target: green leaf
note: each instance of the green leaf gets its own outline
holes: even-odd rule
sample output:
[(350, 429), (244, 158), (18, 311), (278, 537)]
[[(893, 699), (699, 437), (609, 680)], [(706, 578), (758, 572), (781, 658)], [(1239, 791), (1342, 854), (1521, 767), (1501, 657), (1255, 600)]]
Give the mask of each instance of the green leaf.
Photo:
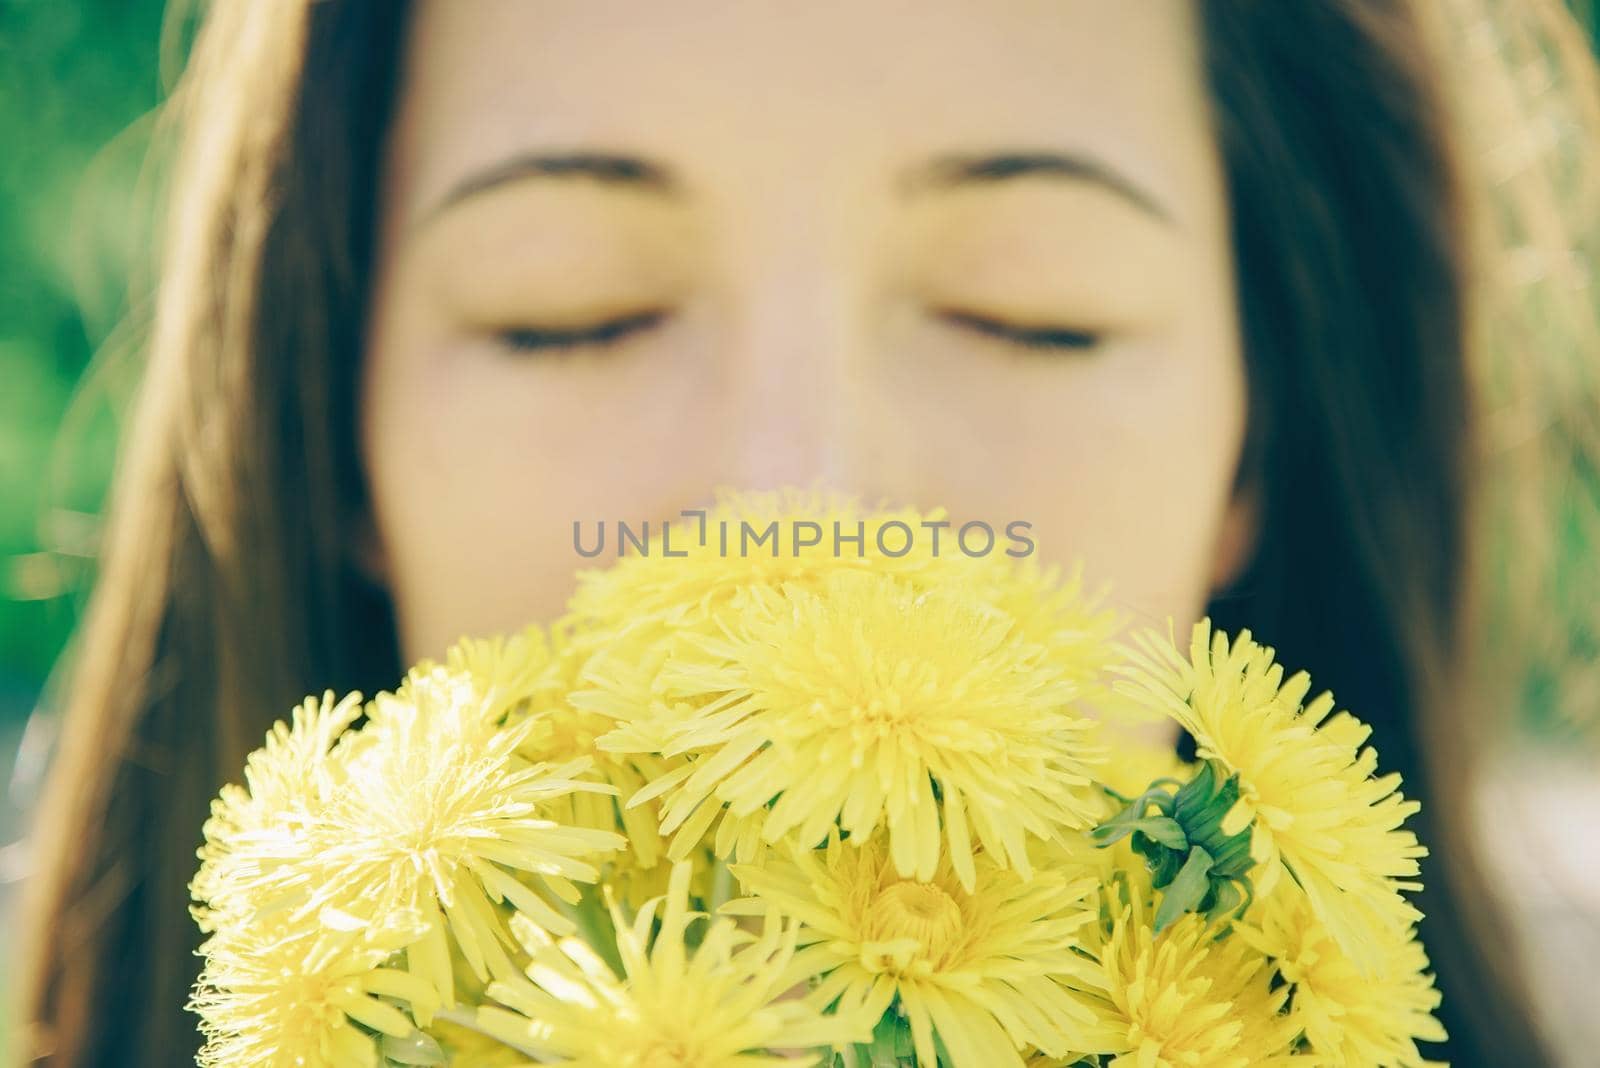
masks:
[[(1134, 831), (1145, 830), (1143, 825), (1147, 819), (1168, 818), (1173, 814), (1173, 798), (1162, 785), (1177, 782), (1170, 779), (1161, 779), (1152, 784), (1144, 793), (1131, 801), (1114, 816), (1090, 830), (1090, 838), (1102, 848), (1113, 844)], [(1146, 818), (1145, 811), (1153, 805), (1162, 816)], [(1145, 832), (1158, 840), (1163, 840), (1162, 835), (1171, 833), (1164, 830), (1156, 833)], [(1123, 801), (1122, 796), (1107, 788), (1101, 787), (1109, 794)], [(1188, 848), (1186, 840), (1176, 848)]]
[(912, 1054), (914, 1047), (908, 1021), (900, 1014), (897, 1003), (889, 1008), (879, 1020), (875, 1027), (870, 1045), (857, 1047), (859, 1054), (869, 1068), (900, 1068)]
[(1192, 851), (1177, 875), (1166, 889), (1155, 919), (1155, 930), (1157, 935), (1188, 912), (1199, 911), (1202, 902), (1210, 890), (1209, 874), (1212, 867), (1212, 857), (1202, 848), (1197, 846)]
[(1132, 829), (1140, 832), (1162, 845), (1175, 850), (1182, 851), (1189, 849), (1189, 841), (1181, 825), (1169, 816), (1156, 816), (1142, 819), (1134, 824)]
[[(1186, 858), (1184, 852), (1159, 847), (1152, 843), (1150, 850), (1140, 849), (1141, 855), (1146, 856), (1147, 866), (1152, 875), (1153, 884), (1157, 889), (1167, 887), (1178, 874)], [(1142, 844), (1136, 840), (1136, 846)]]
[(1238, 909), (1244, 899), (1236, 883), (1226, 879), (1219, 879), (1212, 882), (1213, 899), (1210, 905), (1205, 911), (1206, 920), (1211, 921), (1231, 913)]

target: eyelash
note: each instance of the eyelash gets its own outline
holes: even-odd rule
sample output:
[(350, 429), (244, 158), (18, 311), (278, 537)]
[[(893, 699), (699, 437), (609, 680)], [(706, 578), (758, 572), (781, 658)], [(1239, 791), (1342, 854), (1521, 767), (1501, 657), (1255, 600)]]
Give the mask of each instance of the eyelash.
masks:
[[(502, 331), (498, 338), (506, 348), (519, 353), (570, 352), (591, 347), (609, 347), (659, 326), (667, 317), (667, 312), (658, 310), (639, 313), (577, 328), (565, 329), (547, 329), (536, 327), (520, 327)], [(939, 317), (949, 324), (1029, 350), (1052, 352), (1090, 350), (1099, 343), (1100, 337), (1096, 332), (1067, 327), (1021, 327), (968, 312), (944, 310)]]
[(1023, 327), (969, 312), (948, 310), (940, 313), (940, 318), (949, 324), (1029, 350), (1046, 352), (1083, 351), (1093, 349), (1101, 339), (1098, 333), (1077, 328), (1057, 326)]
[(591, 347), (611, 347), (628, 338), (655, 328), (668, 317), (665, 311), (656, 310), (638, 313), (586, 326), (566, 329), (549, 329), (531, 326), (508, 329), (498, 333), (499, 340), (506, 348), (523, 353), (544, 353), (569, 352)]

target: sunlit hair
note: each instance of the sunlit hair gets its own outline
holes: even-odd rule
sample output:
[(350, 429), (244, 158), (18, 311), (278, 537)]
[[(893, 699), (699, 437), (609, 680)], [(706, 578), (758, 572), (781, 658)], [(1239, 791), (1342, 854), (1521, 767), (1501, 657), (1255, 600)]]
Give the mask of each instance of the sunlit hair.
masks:
[[(1554, 520), (1589, 546), (1600, 529), (1594, 493), (1600, 303), (1581, 272), (1595, 261), (1600, 87), (1580, 29), (1556, 0), (1200, 0), (1208, 77), (1228, 178), (1250, 383), (1249, 442), (1238, 491), (1258, 496), (1264, 521), (1252, 566), (1210, 608), (1220, 629), (1248, 627), (1374, 723), (1374, 743), (1429, 815), (1423, 936), (1438, 965), (1453, 1063), (1544, 1064), (1509, 956), (1490, 942), (1497, 915), (1475, 864), (1468, 820), (1474, 769), (1523, 696), (1508, 686), (1535, 668), (1557, 711), (1595, 705), (1596, 675), (1568, 672), (1572, 637), (1600, 634), (1597, 602), (1541, 613), (1560, 584), (1593, 583), (1600, 553), (1574, 564), (1555, 555)], [(384, 689), (402, 675), (391, 608), (353, 559), (369, 518), (354, 430), (378, 174), (406, 12), (400, 0), (216, 0), (168, 111), (181, 133), (145, 380), (118, 470), (96, 591), (73, 653), (53, 774), (38, 815), (26, 914), (27, 964), (18, 977), (25, 1051), (61, 1064), (170, 1065), (200, 1045), (187, 1002), (199, 935), (184, 907), (208, 801), (274, 721), (308, 692)]]

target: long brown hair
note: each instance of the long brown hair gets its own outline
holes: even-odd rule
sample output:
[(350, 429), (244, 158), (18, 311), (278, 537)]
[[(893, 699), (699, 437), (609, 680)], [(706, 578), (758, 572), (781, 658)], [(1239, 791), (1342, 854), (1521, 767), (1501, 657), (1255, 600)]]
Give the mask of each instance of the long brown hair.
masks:
[[(207, 803), (273, 721), (307, 692), (390, 687), (402, 673), (388, 599), (363, 579), (350, 550), (367, 518), (354, 430), (377, 179), (406, 17), (396, 0), (227, 0), (212, 6), (173, 104), (185, 131), (138, 420), (122, 455), (99, 582), (77, 646), (55, 768), (33, 835), (40, 868), (29, 883), (23, 1053), (61, 1064), (159, 1065), (192, 1055), (199, 1037), (184, 1009), (198, 936), (183, 907)], [(1544, 1063), (1509, 953), (1489, 940), (1494, 912), (1473, 864), (1465, 795), (1474, 739), (1461, 685), (1475, 649), (1476, 480), (1482, 467), (1479, 268), (1487, 247), (1460, 118), (1449, 106), (1440, 27), (1424, 24), (1424, 1), (1202, 0), (1206, 68), (1228, 174), (1251, 393), (1249, 442), (1239, 484), (1261, 498), (1262, 525), (1252, 566), (1210, 607), (1222, 626), (1248, 626), (1371, 723), (1384, 760), (1426, 804), (1430, 861), (1424, 936), (1438, 966), (1455, 1063)], [(1572, 38), (1554, 4), (1526, 4), (1552, 33)]]

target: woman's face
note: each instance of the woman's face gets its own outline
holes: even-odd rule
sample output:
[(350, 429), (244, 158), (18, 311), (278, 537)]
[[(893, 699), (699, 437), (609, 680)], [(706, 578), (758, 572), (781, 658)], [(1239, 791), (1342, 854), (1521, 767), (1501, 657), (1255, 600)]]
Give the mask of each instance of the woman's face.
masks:
[(558, 614), (585, 559), (573, 550), (573, 523), (658, 522), (705, 503), (715, 487), (823, 486), (990, 523), (1028, 522), (1041, 560), (1082, 561), (1138, 619), (1191, 618), (1241, 555), (1247, 521), (1229, 495), (1246, 415), (1223, 181), (1208, 118), (1193, 16), (1184, 3), (1047, 0), (759, 3), (705, 0), (646, 5), (618, 0), (434, 0), (415, 12), (380, 194), (381, 234), (362, 398), (362, 446), (374, 502), (375, 566), (393, 591), (407, 660), (438, 653), (461, 633), (501, 630)]

